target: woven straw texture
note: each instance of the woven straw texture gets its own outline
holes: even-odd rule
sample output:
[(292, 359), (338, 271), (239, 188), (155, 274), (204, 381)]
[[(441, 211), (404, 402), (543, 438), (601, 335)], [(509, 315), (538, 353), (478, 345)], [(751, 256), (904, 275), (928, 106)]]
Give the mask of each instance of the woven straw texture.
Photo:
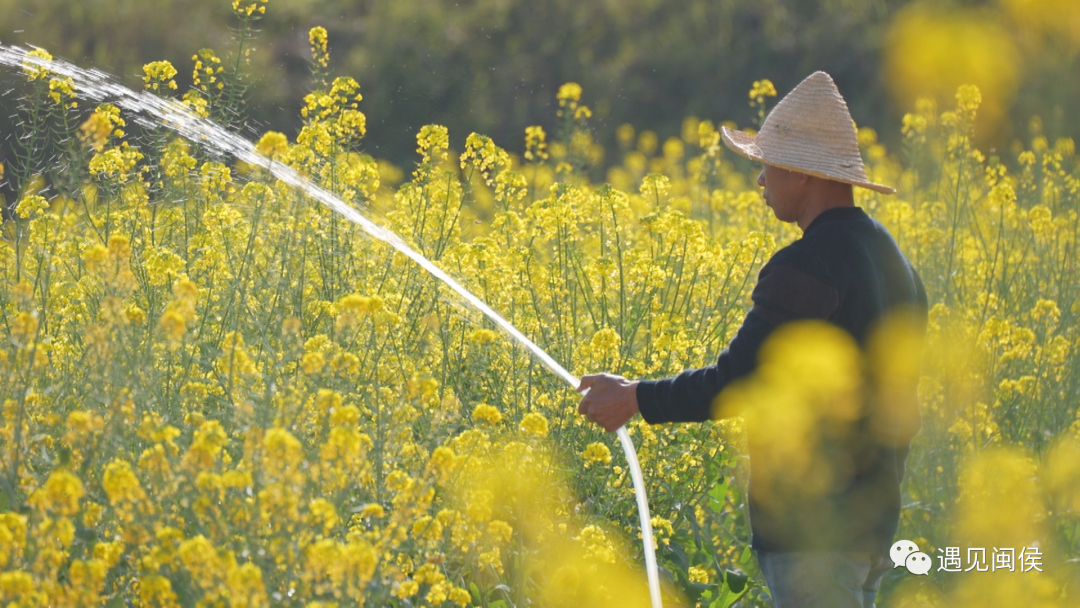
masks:
[(819, 71), (810, 75), (778, 103), (765, 120), (759, 133), (753, 136), (744, 132), (723, 127), (722, 134), (725, 143), (734, 151), (751, 159), (781, 168), (866, 188), (886, 194), (896, 193), (894, 188), (868, 181), (858, 145), (855, 128), (846, 103), (829, 74)]

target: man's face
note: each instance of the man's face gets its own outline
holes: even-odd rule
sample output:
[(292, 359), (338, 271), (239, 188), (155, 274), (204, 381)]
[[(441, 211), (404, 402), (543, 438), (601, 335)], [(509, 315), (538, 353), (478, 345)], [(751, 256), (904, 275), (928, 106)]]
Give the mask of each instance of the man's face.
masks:
[(757, 183), (764, 188), (762, 195), (767, 205), (773, 210), (776, 217), (783, 222), (795, 222), (798, 218), (804, 196), (806, 183), (802, 174), (765, 164), (757, 179)]

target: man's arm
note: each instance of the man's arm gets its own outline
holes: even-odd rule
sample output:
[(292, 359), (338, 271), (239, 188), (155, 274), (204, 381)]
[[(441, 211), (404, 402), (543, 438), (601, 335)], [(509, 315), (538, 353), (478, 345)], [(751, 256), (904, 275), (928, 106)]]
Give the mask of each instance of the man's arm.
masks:
[(757, 349), (776, 326), (752, 308), (728, 347), (721, 352), (715, 364), (703, 368), (688, 370), (672, 378), (640, 381), (636, 388), (636, 399), (641, 416), (650, 424), (670, 422), (700, 422), (712, 418), (712, 405), (715, 398), (731, 381), (750, 374), (756, 366)]
[(750, 374), (756, 368), (758, 350), (766, 339), (779, 324), (799, 319), (829, 319), (839, 306), (839, 292), (835, 287), (811, 273), (786, 263), (791, 256), (779, 255), (763, 268), (752, 295), (753, 306), (735, 336), (714, 365), (684, 372), (673, 378), (640, 382), (637, 387), (637, 402), (643, 418), (649, 423), (705, 421), (713, 417), (712, 406), (714, 399), (732, 381)]
[(578, 390), (590, 389), (579, 406), (579, 412), (610, 431), (615, 430), (639, 411), (648, 423), (705, 421), (712, 417), (712, 405), (715, 398), (731, 381), (747, 375), (756, 367), (758, 350), (767, 337), (781, 323), (805, 318), (829, 319), (839, 306), (839, 290), (824, 279), (821, 265), (797, 257), (792, 251), (781, 250), (762, 270), (752, 295), (753, 305), (735, 336), (713, 365), (684, 372), (673, 378), (633, 382), (610, 374), (585, 376)]

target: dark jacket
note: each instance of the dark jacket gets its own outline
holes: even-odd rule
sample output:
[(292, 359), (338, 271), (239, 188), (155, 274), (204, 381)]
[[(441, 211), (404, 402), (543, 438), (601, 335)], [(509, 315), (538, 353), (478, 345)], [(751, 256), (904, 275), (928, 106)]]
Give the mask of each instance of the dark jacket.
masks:
[[(862, 347), (888, 312), (910, 309), (918, 332), (925, 333), (927, 297), (921, 280), (886, 229), (857, 206), (824, 210), (807, 228), (800, 239), (776, 252), (761, 270), (752, 295), (753, 304), (740, 329), (714, 365), (684, 372), (673, 378), (640, 382), (636, 394), (641, 414), (648, 423), (704, 421), (712, 417), (714, 399), (730, 383), (755, 371), (759, 347), (778, 325), (800, 319), (822, 319), (843, 329)], [(916, 421), (886, 441), (869, 432), (866, 422), (875, 414), (876, 399), (866, 397), (860, 422), (853, 427), (848, 445), (860, 445), (846, 455), (854, 461), (853, 474), (840, 486), (811, 504), (786, 504), (782, 510), (762, 508), (762, 488), (755, 488), (753, 468), (755, 450), (754, 429), (748, 433), (751, 468), (749, 499), (754, 549), (771, 551), (822, 550), (860, 551), (887, 554), (897, 527), (900, 507), (900, 485), (910, 441), (918, 426), (918, 405), (911, 385), (900, 418)]]

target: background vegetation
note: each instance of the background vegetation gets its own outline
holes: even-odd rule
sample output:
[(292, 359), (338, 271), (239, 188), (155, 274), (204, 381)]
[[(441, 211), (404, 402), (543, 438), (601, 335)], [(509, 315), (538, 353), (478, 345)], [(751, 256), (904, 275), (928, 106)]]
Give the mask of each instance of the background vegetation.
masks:
[[(1007, 117), (981, 128), (982, 143), (1000, 148), (1026, 135), (1027, 118), (1040, 114), (1050, 136), (1080, 136), (1080, 122), (1066, 109), (1080, 101), (1080, 9), (1067, 0), (950, 0), (922, 3), (898, 0), (620, 0), (528, 2), (520, 0), (276, 0), (260, 26), (245, 120), (263, 129), (297, 133), (300, 98), (308, 83), (307, 31), (316, 24), (328, 28), (336, 58), (331, 75), (350, 75), (360, 82), (371, 121), (366, 147), (371, 154), (401, 164), (410, 163), (411, 139), (428, 121), (449, 126), (456, 149), (470, 131), (486, 133), (520, 154), (522, 125), (553, 126), (552, 100), (559, 84), (574, 80), (590, 91), (597, 135), (606, 147), (614, 144), (614, 128), (626, 122), (665, 138), (679, 135), (684, 116), (749, 125), (753, 115), (744, 96), (753, 81), (767, 77), (785, 92), (815, 69), (830, 72), (845, 95), (857, 123), (876, 127), (887, 144), (899, 143), (898, 120), (919, 94), (933, 94), (946, 105), (959, 84), (976, 83), (987, 98), (983, 113)], [(137, 85), (143, 63), (164, 58), (177, 66), (181, 86), (190, 84), (191, 55), (199, 48), (213, 48), (223, 55), (232, 47), (228, 3), (215, 0), (160, 0), (150, 3), (103, 0), (73, 3), (65, 0), (0, 0), (0, 42), (38, 45), (82, 65), (95, 65)], [(900, 53), (913, 63), (908, 73), (886, 61), (897, 37), (919, 51)], [(927, 18), (911, 29), (912, 13)]]

